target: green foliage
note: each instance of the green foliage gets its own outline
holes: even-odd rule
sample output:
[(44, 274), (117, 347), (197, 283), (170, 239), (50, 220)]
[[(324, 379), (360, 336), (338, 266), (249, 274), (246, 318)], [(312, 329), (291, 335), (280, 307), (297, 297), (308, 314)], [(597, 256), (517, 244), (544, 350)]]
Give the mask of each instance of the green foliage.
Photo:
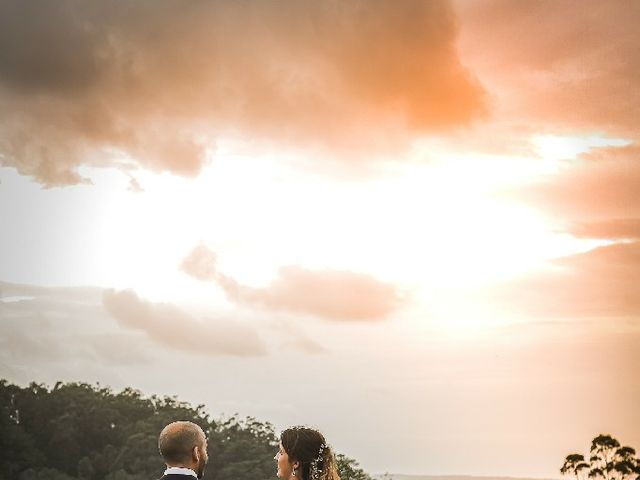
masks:
[(76, 480), (75, 478), (68, 475), (55, 469), (49, 468), (32, 469), (30, 468), (21, 473), (18, 480)]
[(343, 455), (339, 454), (336, 457), (337, 468), (339, 476), (341, 480), (372, 480), (372, 477), (359, 467), (358, 462)]
[[(260, 480), (275, 479), (275, 463), (273, 458), (279, 442), (272, 426), (250, 417), (242, 419), (235, 416), (217, 421), (212, 420), (206, 413), (203, 404), (195, 407), (171, 397), (143, 397), (139, 391), (128, 388), (116, 394), (108, 388), (81, 383), (58, 383), (50, 389), (43, 385), (33, 383), (24, 389), (0, 379), (0, 478), (15, 478), (21, 480), (149, 480), (161, 477), (164, 467), (157, 446), (158, 435), (165, 425), (176, 420), (189, 420), (201, 426), (208, 437), (209, 462), (205, 474), (205, 480)], [(339, 454), (337, 460), (341, 480), (372, 480), (355, 461)]]
[(632, 447), (621, 446), (619, 442), (610, 435), (597, 435), (592, 441), (588, 463), (583, 455), (574, 453), (567, 456), (560, 470), (561, 474), (575, 476), (577, 480), (582, 480), (586, 478), (597, 480), (640, 480), (640, 459), (635, 457), (636, 451)]
[(274, 478), (274, 462), (273, 458), (278, 445), (278, 440), (271, 425), (267, 423), (262, 423), (250, 417), (242, 420), (235, 416), (217, 424), (217, 428), (213, 429), (209, 432), (209, 454), (210, 460), (207, 469), (207, 473), (217, 480), (233, 480), (239, 478), (251, 478), (257, 480)]

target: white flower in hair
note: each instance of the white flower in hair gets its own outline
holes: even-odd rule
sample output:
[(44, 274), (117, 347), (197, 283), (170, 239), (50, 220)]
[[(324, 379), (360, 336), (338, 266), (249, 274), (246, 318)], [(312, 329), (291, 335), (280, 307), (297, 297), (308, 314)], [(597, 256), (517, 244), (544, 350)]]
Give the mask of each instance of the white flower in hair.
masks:
[(321, 463), (323, 463), (323, 454), (325, 447), (326, 449), (326, 444), (322, 443), (320, 446), (318, 456), (311, 461), (311, 465), (310, 474), (311, 480), (318, 480), (322, 472), (324, 465), (320, 466)]

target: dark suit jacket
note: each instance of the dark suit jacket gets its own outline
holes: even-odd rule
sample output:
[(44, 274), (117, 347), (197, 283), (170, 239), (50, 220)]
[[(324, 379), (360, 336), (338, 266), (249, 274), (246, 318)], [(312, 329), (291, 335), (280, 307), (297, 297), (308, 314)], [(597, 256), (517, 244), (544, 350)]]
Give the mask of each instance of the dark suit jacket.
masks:
[(172, 474), (168, 474), (170, 475), (165, 475), (158, 480), (196, 480), (195, 476), (190, 475)]

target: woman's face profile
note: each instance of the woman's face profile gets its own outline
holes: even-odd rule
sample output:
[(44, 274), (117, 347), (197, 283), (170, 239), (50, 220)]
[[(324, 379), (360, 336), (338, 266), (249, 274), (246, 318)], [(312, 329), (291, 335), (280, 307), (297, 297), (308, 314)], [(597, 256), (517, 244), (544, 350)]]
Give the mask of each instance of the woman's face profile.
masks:
[(280, 443), (279, 449), (274, 458), (277, 463), (277, 477), (285, 480), (290, 478), (293, 468), (292, 464), (290, 463), (288, 455)]

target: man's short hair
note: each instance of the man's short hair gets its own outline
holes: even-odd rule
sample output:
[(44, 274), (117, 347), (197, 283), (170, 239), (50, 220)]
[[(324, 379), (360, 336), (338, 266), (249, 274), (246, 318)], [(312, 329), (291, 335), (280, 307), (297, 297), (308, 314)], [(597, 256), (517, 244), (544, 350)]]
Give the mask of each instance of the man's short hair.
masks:
[(179, 463), (185, 463), (191, 461), (191, 453), (194, 447), (199, 447), (204, 448), (205, 437), (201, 428), (194, 423), (186, 421), (178, 421), (170, 424), (165, 427), (160, 434), (158, 442), (158, 446), (161, 454), (166, 463), (170, 464)]

